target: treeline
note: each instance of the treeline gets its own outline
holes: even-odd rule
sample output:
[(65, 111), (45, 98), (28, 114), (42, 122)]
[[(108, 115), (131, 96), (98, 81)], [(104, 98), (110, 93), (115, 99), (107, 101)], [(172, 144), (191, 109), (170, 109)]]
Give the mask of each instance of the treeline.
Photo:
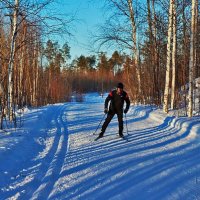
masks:
[[(98, 54), (100, 55), (96, 55), (86, 56), (82, 55), (76, 58), (69, 62), (70, 54), (70, 47), (65, 43), (62, 48), (60, 48), (58, 42), (53, 42), (49, 40), (44, 47), (43, 52), (43, 58), (45, 62), (42, 67), (46, 73), (46, 77), (47, 83), (45, 88), (49, 95), (46, 94), (42, 99), (46, 99), (46, 101), (41, 102), (42, 104), (51, 103), (70, 101), (71, 96), (77, 93), (79, 95), (88, 92), (96, 92), (103, 93), (106, 91), (108, 91), (115, 86), (120, 76), (120, 69), (116, 70), (115, 68), (116, 62), (115, 60), (120, 56), (118, 52), (114, 52), (112, 56), (108, 57), (104, 52)], [(62, 95), (58, 94), (62, 93)]]
[(147, 0), (143, 3), (131, 0), (106, 0), (105, 5), (112, 9), (107, 9), (110, 13), (105, 25), (101, 25), (99, 32), (92, 38), (95, 38), (95, 43), (101, 46), (105, 44), (109, 46), (116, 45), (116, 49), (121, 49), (121, 51), (116, 51), (110, 56), (103, 52), (97, 54), (86, 56), (83, 55), (70, 61), (70, 48), (67, 43), (61, 45), (58, 42), (50, 40), (44, 43), (44, 39), (48, 34), (66, 32), (58, 24), (64, 24), (67, 28), (67, 24), (59, 23), (55, 26), (48, 27), (42, 12), (42, 10), (53, 1), (44, 0), (36, 4), (35, 1), (23, 1), (17, 0), (13, 1), (0, 1), (0, 85), (1, 107), (1, 119), (7, 115), (12, 121), (13, 111), (16, 106), (21, 107), (25, 105), (39, 106), (51, 103), (70, 101), (72, 93), (82, 93), (92, 91), (97, 91), (101, 93), (109, 90), (116, 85), (116, 82), (123, 81), (133, 103), (155, 104), (159, 106), (164, 105), (164, 111), (167, 113), (169, 108), (180, 108), (183, 103), (188, 110), (188, 115), (191, 117), (194, 103), (193, 96), (195, 88), (194, 79), (200, 76), (200, 35), (199, 10), (198, 0), (186, 1), (188, 0)]

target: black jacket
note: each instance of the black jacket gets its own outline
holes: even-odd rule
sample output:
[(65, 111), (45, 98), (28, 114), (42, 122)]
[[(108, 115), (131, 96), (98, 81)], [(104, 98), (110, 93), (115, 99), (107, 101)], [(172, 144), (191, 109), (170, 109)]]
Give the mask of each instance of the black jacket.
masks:
[(114, 90), (110, 92), (105, 101), (105, 108), (108, 108), (108, 104), (110, 100), (109, 112), (115, 113), (119, 113), (123, 112), (124, 102), (125, 100), (126, 102), (126, 109), (128, 110), (130, 106), (130, 101), (128, 96), (126, 92), (124, 91), (123, 91), (119, 94), (117, 94), (117, 90)]

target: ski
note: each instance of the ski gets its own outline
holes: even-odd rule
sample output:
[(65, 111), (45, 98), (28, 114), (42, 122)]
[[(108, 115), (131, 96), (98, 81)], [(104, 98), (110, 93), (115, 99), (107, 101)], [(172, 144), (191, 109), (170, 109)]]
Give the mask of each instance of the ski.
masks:
[(95, 138), (94, 141), (96, 141), (100, 139), (101, 138), (103, 137), (99, 137), (99, 136)]
[[(109, 139), (107, 140), (110, 141), (108, 140), (121, 139), (127, 142), (129, 142), (128, 138), (126, 137), (128, 136), (119, 137), (118, 135), (117, 137)], [(99, 136), (95, 138), (94, 141), (96, 141), (104, 137), (99, 137)]]
[(127, 135), (124, 136), (124, 134), (122, 137), (118, 135), (118, 139), (119, 138), (128, 142), (129, 142), (128, 138), (129, 134)]
[(127, 142), (129, 142), (128, 138), (126, 136), (120, 137), (118, 137)]

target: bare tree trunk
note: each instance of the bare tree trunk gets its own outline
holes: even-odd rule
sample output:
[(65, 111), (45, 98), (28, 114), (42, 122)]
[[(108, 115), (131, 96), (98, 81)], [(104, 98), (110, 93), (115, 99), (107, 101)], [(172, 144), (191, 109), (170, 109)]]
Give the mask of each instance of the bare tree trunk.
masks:
[(16, 40), (17, 32), (17, 24), (18, 14), (19, 4), (19, 0), (15, 0), (14, 12), (13, 17), (13, 26), (11, 42), (10, 56), (9, 60), (8, 71), (8, 104), (9, 120), (12, 121), (13, 116), (13, 107), (12, 109), (13, 103), (13, 70), (14, 60)]
[[(149, 33), (150, 51), (150, 63), (149, 63), (151, 71), (150, 74), (149, 78), (153, 81), (151, 83), (152, 87), (152, 92), (153, 102), (151, 103), (155, 103), (157, 105), (159, 104), (159, 100), (158, 77), (158, 65), (159, 65), (157, 49), (156, 38), (156, 20), (154, 2), (155, 4), (154, 0), (150, 1), (151, 0), (147, 0), (148, 16)], [(150, 3), (151, 2), (153, 3)]]
[(4, 116), (5, 112), (4, 114), (5, 106), (4, 104), (5, 100), (5, 93), (1, 82), (0, 85), (0, 106), (1, 104), (0, 109), (0, 115), (1, 113), (0, 118), (0, 129), (3, 129), (3, 120)]
[(175, 94), (176, 90), (175, 92), (176, 82), (176, 53), (177, 49), (176, 51), (177, 42), (176, 27), (176, 3), (174, 3), (173, 6), (173, 40), (172, 57), (172, 79), (171, 96), (171, 109), (174, 109), (175, 103)]
[[(154, 60), (155, 62), (154, 56), (155, 58), (154, 47), (153, 31), (152, 28), (152, 18), (151, 9), (150, 0), (147, 0), (147, 8), (148, 16), (147, 14), (148, 18), (149, 37), (150, 49), (150, 53), (149, 58), (150, 56), (149, 69), (150, 69), (149, 72), (150, 76), (149, 77), (152, 83), (152, 87), (150, 89), (150, 95), (154, 100), (155, 94), (155, 89), (156, 85), (155, 80), (155, 65)], [(152, 103), (154, 103), (153, 101)]]
[(155, 73), (155, 88), (157, 95), (157, 105), (160, 105), (161, 101), (161, 100), (160, 96), (161, 97), (159, 89), (159, 78), (160, 80), (159, 75), (159, 57), (157, 42), (157, 36), (156, 19), (155, 4), (155, 0), (152, 0), (152, 4), (153, 20), (153, 25), (152, 23), (153, 31), (153, 35), (154, 43), (153, 41), (154, 49), (154, 57)]
[(139, 52), (137, 44), (137, 34), (135, 21), (134, 12), (132, 4), (132, 0), (128, 0), (128, 4), (130, 16), (132, 30), (132, 34), (133, 48), (133, 52), (135, 56), (135, 64), (137, 76), (138, 82), (138, 93), (140, 97), (141, 95), (141, 78), (139, 66)]
[(195, 20), (197, 16), (196, 15), (196, 8), (198, 4), (197, 0), (192, 0), (192, 10), (191, 29), (190, 49), (190, 54), (189, 71), (189, 86), (188, 101), (189, 99), (188, 106), (188, 116), (191, 117), (193, 116), (193, 98), (194, 78), (194, 61), (195, 43), (195, 29), (196, 31), (195, 24)]
[(187, 24), (186, 20), (185, 11), (186, 5), (185, 7), (186, 3), (185, 0), (183, 0), (182, 5), (182, 15), (183, 31), (183, 58), (182, 75), (182, 76), (183, 93), (184, 93), (182, 100), (181, 98), (181, 102), (184, 106), (185, 110), (185, 115), (187, 115), (187, 104), (186, 87), (186, 77), (187, 77), (186, 73), (187, 69), (186, 71), (187, 61), (187, 36), (186, 31), (187, 33), (186, 22)]
[(49, 69), (48, 73), (49, 71), (48, 76), (48, 101), (52, 103), (52, 88), (51, 90), (52, 76), (51, 69)]
[[(37, 61), (36, 68), (36, 76), (35, 80), (36, 78), (35, 83), (35, 96), (36, 94), (35, 99), (36, 103), (35, 101), (36, 106), (38, 106), (38, 89), (39, 75), (39, 64)], [(39, 57), (39, 52), (38, 55)]]
[[(26, 47), (24, 44), (21, 49), (20, 61), (19, 68), (19, 73), (18, 90), (18, 100), (20, 105), (23, 106), (23, 96), (24, 91), (23, 78), (25, 74), (24, 73), (25, 64), (23, 63), (25, 63), (25, 59)], [(22, 25), (23, 26), (22, 37), (22, 41), (23, 43), (26, 39), (27, 27), (27, 25), (24, 21)]]
[[(195, 34), (194, 38), (195, 36), (194, 49), (194, 80), (196, 76), (197, 77), (198, 77), (197, 64), (197, 56), (198, 40), (198, 36), (197, 38), (198, 34), (198, 0), (196, 0), (196, 4), (195, 15)], [(195, 110), (196, 104), (195, 100), (194, 98), (193, 105)], [(194, 97), (195, 99), (196, 97), (196, 86), (195, 88), (194, 92), (195, 91)], [(195, 86), (196, 84), (196, 79), (195, 81)]]
[(171, 46), (172, 30), (173, 13), (173, 0), (170, 0), (169, 14), (168, 31), (168, 35), (167, 52), (167, 56), (166, 73), (165, 87), (164, 96), (164, 100), (163, 111), (166, 113), (168, 113), (168, 108), (169, 96), (169, 92), (170, 76), (170, 72), (171, 56)]
[(33, 62), (34, 71), (33, 84), (33, 105), (36, 106), (37, 106), (37, 93), (38, 77), (38, 68), (39, 70), (38, 63), (38, 59), (39, 55), (38, 50), (39, 52), (38, 42), (37, 33), (35, 38), (36, 42), (36, 45), (35, 43), (34, 48), (33, 52), (34, 50), (33, 57), (34, 61)]

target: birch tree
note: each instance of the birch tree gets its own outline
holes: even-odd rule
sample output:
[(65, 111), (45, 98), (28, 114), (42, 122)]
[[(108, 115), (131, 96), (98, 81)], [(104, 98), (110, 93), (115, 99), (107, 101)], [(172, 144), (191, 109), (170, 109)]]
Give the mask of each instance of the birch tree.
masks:
[(11, 43), (10, 54), (8, 68), (8, 107), (9, 117), (10, 121), (12, 121), (13, 115), (13, 82), (13, 68), (14, 62), (15, 48), (16, 44), (17, 30), (18, 10), (19, 10), (19, 0), (15, 0), (15, 2), (13, 16), (12, 32)]
[(198, 0), (192, 0), (192, 7), (191, 11), (192, 15), (191, 22), (191, 30), (190, 47), (190, 53), (189, 70), (189, 85), (188, 102), (188, 116), (191, 117), (193, 116), (193, 97), (194, 79), (194, 71), (195, 65), (194, 67), (195, 59), (195, 34), (196, 36), (195, 30), (197, 30), (195, 26), (196, 22), (197, 14), (198, 14), (196, 10), (198, 6)]
[(166, 113), (168, 113), (169, 95), (170, 78), (170, 72), (171, 56), (171, 47), (172, 31), (173, 15), (173, 4), (174, 0), (170, 0), (169, 13), (168, 31), (168, 35), (167, 50), (167, 55), (166, 72), (165, 85), (164, 96), (164, 100), (163, 111)]
[(175, 92), (176, 82), (176, 55), (177, 47), (176, 49), (177, 43), (177, 37), (176, 32), (177, 34), (176, 29), (177, 29), (176, 24), (176, 3), (174, 0), (173, 9), (173, 38), (172, 55), (172, 78), (171, 95), (171, 109), (174, 109), (175, 103), (175, 94), (176, 90)]
[(137, 75), (138, 83), (138, 91), (140, 97), (141, 94), (141, 79), (139, 63), (139, 51), (137, 43), (138, 43), (137, 38), (137, 32), (135, 20), (135, 15), (132, 3), (134, 2), (132, 0), (128, 0), (129, 15), (131, 24), (132, 33), (131, 33), (133, 45), (133, 52), (135, 56), (134, 60), (135, 60), (136, 71)]

